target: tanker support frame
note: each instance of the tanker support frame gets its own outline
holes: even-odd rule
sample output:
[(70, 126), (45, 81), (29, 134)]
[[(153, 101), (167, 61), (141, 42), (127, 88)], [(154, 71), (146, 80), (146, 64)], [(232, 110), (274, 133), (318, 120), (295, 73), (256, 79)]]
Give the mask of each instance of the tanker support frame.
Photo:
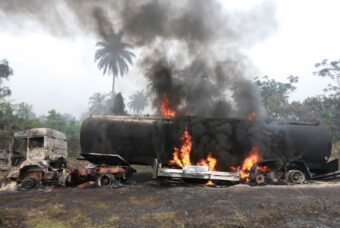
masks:
[(240, 175), (239, 171), (235, 172), (230, 172), (210, 171), (208, 166), (198, 166), (192, 165), (183, 167), (183, 169), (174, 168), (168, 167), (163, 167), (161, 163), (156, 159), (154, 159), (153, 172), (153, 179), (157, 180), (161, 183), (181, 183), (186, 180), (202, 180), (211, 181), (212, 183), (216, 183), (224, 185), (227, 184), (236, 184), (240, 182)]

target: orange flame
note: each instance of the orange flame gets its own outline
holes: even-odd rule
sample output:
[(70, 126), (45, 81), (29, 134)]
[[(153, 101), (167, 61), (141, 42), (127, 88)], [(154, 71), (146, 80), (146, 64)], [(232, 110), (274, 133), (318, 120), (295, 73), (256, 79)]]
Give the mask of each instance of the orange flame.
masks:
[[(201, 159), (197, 164), (197, 165), (202, 166), (208, 166), (210, 171), (216, 171), (215, 167), (217, 162), (217, 159), (214, 158), (211, 153), (209, 153), (206, 159)], [(208, 180), (208, 183), (207, 181), (206, 186), (210, 186), (211, 187), (216, 185), (211, 181), (213, 180)]]
[(217, 159), (214, 158), (211, 153), (209, 153), (206, 159), (201, 159), (197, 164), (197, 165), (202, 166), (208, 166), (210, 171), (216, 171), (215, 167), (217, 162)]
[(205, 185), (211, 187), (216, 185), (210, 180), (206, 183), (207, 184)]
[(259, 166), (256, 168), (258, 172), (259, 171), (260, 171), (264, 173), (268, 173), (270, 170), (268, 166)]
[(249, 175), (250, 171), (254, 164), (255, 164), (261, 160), (260, 154), (259, 152), (260, 148), (259, 145), (255, 145), (250, 151), (248, 155), (244, 161), (241, 167), (240, 176), (241, 174), (241, 179), (245, 180), (249, 180)]
[(192, 146), (192, 139), (190, 134), (187, 128), (186, 128), (181, 138), (182, 143), (181, 148), (174, 147), (173, 158), (173, 160), (169, 161), (170, 166), (171, 165), (175, 165), (179, 167), (183, 168), (184, 166), (191, 165), (190, 156), (190, 154)]
[[(173, 159), (169, 161), (169, 165), (174, 165), (182, 168), (185, 166), (192, 165), (190, 155), (192, 147), (192, 138), (189, 131), (188, 130), (186, 126), (184, 133), (181, 137), (182, 144), (180, 148), (174, 147), (173, 158)], [(217, 159), (213, 157), (211, 153), (209, 153), (206, 159), (201, 159), (197, 164), (197, 165), (202, 166), (208, 166), (210, 171), (216, 171), (215, 167), (217, 162)]]
[(174, 117), (176, 116), (176, 112), (171, 108), (170, 102), (166, 93), (165, 95), (164, 93), (163, 98), (161, 105), (160, 112), (161, 110), (161, 115), (167, 117)]
[[(192, 147), (192, 138), (186, 126), (184, 133), (181, 137), (182, 144), (180, 148), (174, 147), (173, 158), (173, 159), (169, 161), (169, 165), (174, 165), (182, 168), (186, 166), (191, 165), (190, 155)], [(197, 164), (197, 165), (202, 166), (208, 166), (209, 170), (212, 171), (216, 171), (215, 167), (217, 162), (217, 159), (213, 157), (211, 153), (209, 153), (206, 159), (201, 159)], [(209, 180), (206, 185), (209, 186), (214, 186), (214, 183), (210, 180)]]

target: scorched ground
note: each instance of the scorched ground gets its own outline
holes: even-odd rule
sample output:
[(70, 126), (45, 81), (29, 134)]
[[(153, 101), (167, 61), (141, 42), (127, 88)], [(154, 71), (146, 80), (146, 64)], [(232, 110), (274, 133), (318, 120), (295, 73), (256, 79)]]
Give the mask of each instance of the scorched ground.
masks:
[(151, 168), (137, 167), (138, 173), (131, 179), (130, 184), (116, 190), (106, 189), (48, 188), (44, 190), (21, 192), (0, 192), (0, 227), (121, 227), (195, 227), (200, 226), (247, 227), (251, 226), (258, 227), (268, 226), (287, 227), (305, 226), (310, 227), (320, 226), (325, 227), (336, 227), (340, 225), (340, 200), (339, 195), (340, 183), (331, 182), (289, 186), (271, 186), (251, 187), (247, 185), (237, 185), (226, 188), (210, 188), (202, 186), (186, 186), (168, 187), (160, 186), (151, 180)]

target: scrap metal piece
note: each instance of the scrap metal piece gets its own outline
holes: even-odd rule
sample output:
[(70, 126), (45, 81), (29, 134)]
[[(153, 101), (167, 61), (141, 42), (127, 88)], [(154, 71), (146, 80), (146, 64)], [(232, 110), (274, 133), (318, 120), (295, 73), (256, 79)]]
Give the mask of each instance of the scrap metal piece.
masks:
[(96, 187), (96, 183), (93, 181), (89, 181), (84, 183), (83, 183), (79, 185), (78, 186), (78, 187), (83, 189), (87, 188), (91, 188)]
[(154, 178), (158, 178), (162, 179), (163, 178), (172, 180), (193, 179), (224, 181), (238, 183), (240, 179), (240, 172), (228, 172), (214, 171), (210, 171), (208, 166), (196, 166), (192, 165), (190, 166), (186, 166), (182, 169), (174, 168), (162, 167), (162, 164), (155, 160), (153, 174)]

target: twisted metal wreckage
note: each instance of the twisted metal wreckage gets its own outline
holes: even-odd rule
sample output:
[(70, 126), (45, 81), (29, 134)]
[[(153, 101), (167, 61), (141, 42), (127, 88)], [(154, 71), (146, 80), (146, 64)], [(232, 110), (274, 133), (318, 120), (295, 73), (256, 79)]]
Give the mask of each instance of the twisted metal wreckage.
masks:
[[(17, 182), (24, 189), (36, 188), (41, 185), (58, 185), (67, 186), (78, 185), (82, 187), (99, 186), (120, 187), (135, 171), (130, 164), (153, 166), (153, 178), (163, 183), (179, 183), (194, 180), (212, 185), (220, 185), (242, 183), (262, 185), (270, 183), (303, 183), (307, 180), (335, 178), (339, 176), (338, 159), (330, 160), (331, 150), (331, 137), (328, 131), (322, 127), (317, 122), (307, 123), (276, 121), (271, 120), (257, 121), (252, 118), (245, 119), (231, 118), (214, 119), (193, 117), (170, 118), (166, 117), (106, 116), (93, 116), (83, 122), (80, 134), (81, 157), (92, 163), (84, 168), (75, 168), (67, 167), (67, 147), (66, 138), (64, 134), (55, 130), (43, 128), (32, 129), (15, 133), (6, 159), (2, 159), (2, 167), (9, 169), (8, 178)], [(2, 157), (6, 157), (3, 152), (7, 150), (2, 150)]]

